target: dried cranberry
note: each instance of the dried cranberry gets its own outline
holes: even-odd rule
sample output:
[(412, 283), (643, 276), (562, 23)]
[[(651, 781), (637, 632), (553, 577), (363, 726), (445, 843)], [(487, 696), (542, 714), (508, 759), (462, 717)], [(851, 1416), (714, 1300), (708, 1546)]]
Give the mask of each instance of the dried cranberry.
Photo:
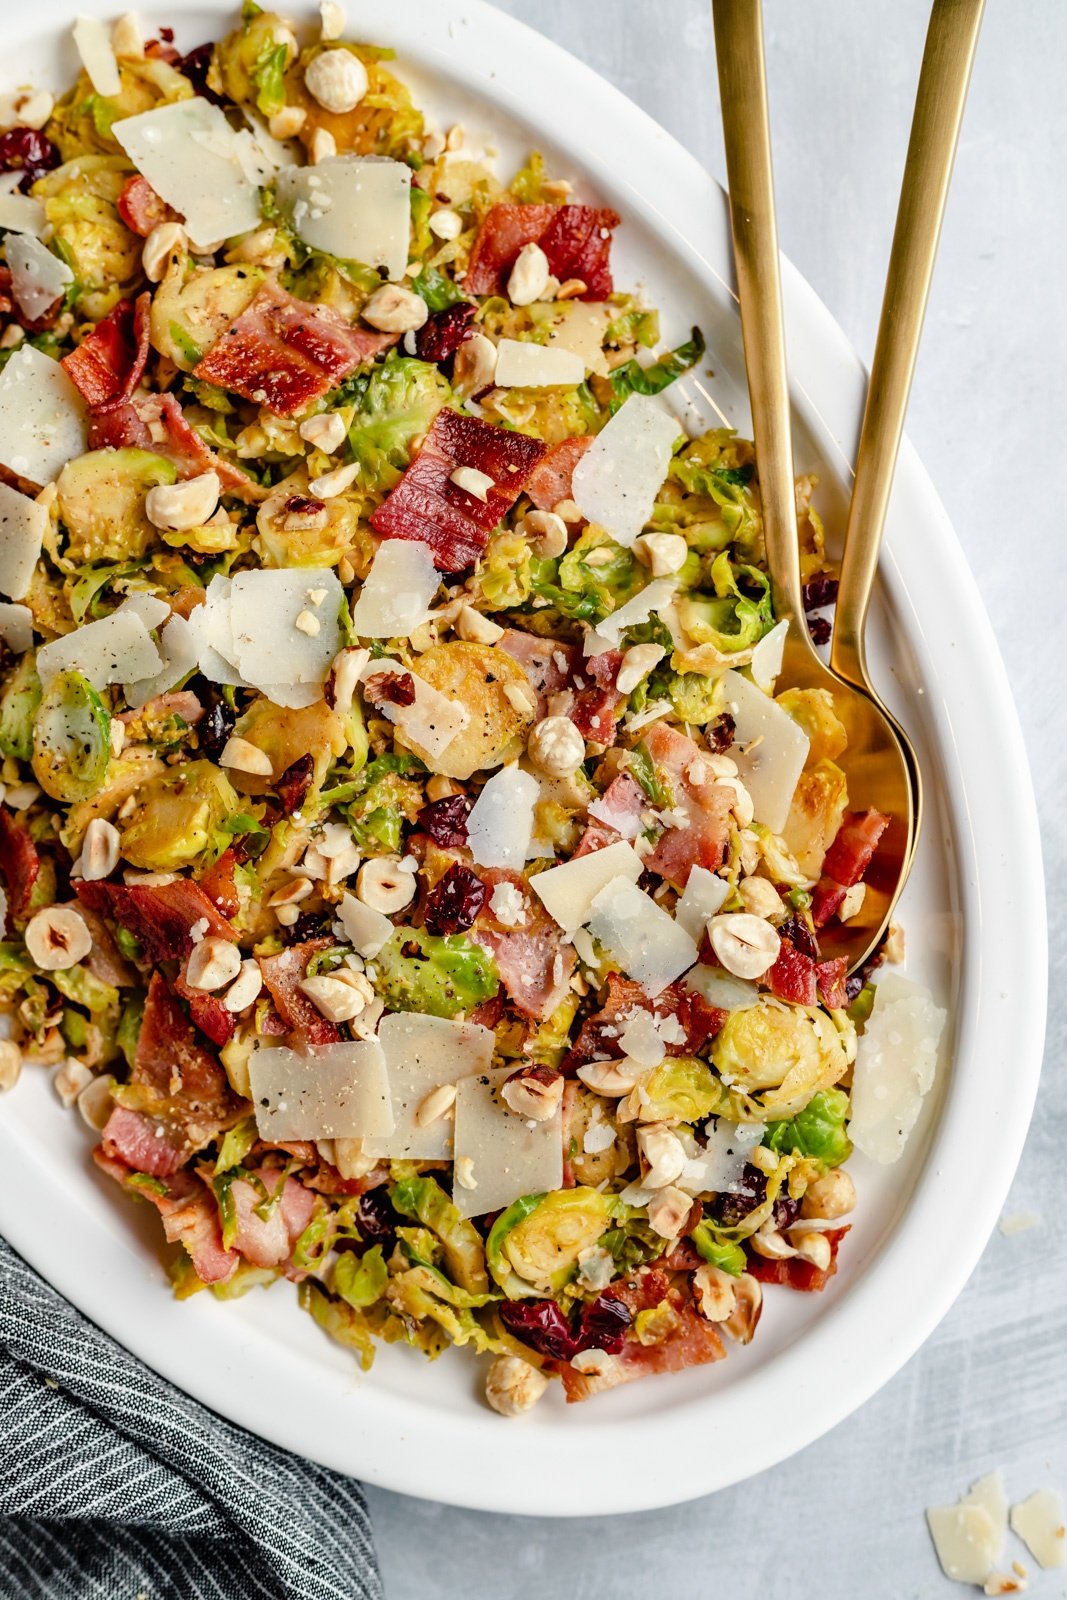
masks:
[(637, 883), (637, 887), (647, 893), (651, 893), (658, 885), (659, 880), (656, 873), (650, 869), (647, 868), (642, 871)]
[(852, 1005), (862, 991), (865, 981), (861, 973), (853, 973), (845, 979), (845, 992), (848, 1005)]
[(814, 962), (818, 962), (820, 954), (817, 940), (805, 920), (798, 915), (794, 915), (778, 928), (779, 937), (784, 940), (788, 939), (796, 950)]
[(839, 585), (838, 580), (826, 574), (820, 574), (807, 581), (803, 586), (803, 604), (806, 612), (811, 612), (836, 603)]
[(716, 754), (722, 754), (731, 747), (734, 741), (736, 726), (734, 717), (729, 713), (724, 713), (708, 726), (704, 732), (709, 751)]
[(291, 816), (302, 804), (310, 788), (314, 773), (314, 758), (310, 753), (301, 757), (282, 773), (275, 786), (284, 816)]
[(578, 1340), (580, 1350), (597, 1349), (616, 1355), (622, 1348), (626, 1332), (632, 1321), (632, 1315), (625, 1302), (609, 1292), (604, 1292), (583, 1310)]
[(472, 332), (470, 325), (476, 313), (476, 305), (463, 300), (431, 315), (417, 332), (415, 338), (417, 356), (423, 361), (440, 363), (451, 357)]
[(369, 676), (364, 685), (364, 695), (371, 705), (389, 704), (399, 706), (409, 706), (414, 703), (416, 694), (414, 680), (410, 673), (383, 671)]
[(214, 46), (209, 42), (196, 47), (177, 63), (177, 69), (192, 83), (198, 94), (217, 104), (223, 104), (222, 100), (208, 85), (207, 79), (212, 60)]
[(358, 1226), (363, 1240), (369, 1243), (380, 1242), (392, 1243), (395, 1238), (395, 1230), (401, 1220), (394, 1208), (384, 1187), (366, 1191), (360, 1198), (358, 1210)]
[(446, 848), (465, 847), (468, 841), (467, 819), (473, 803), (465, 794), (454, 794), (430, 803), (423, 807), (418, 814), (417, 825), (431, 837), (435, 843)]
[(772, 1212), (774, 1227), (781, 1232), (792, 1224), (799, 1214), (800, 1202), (787, 1196), (781, 1196), (773, 1203)]
[(303, 516), (317, 515), (325, 510), (324, 503), (320, 500), (305, 496), (293, 495), (285, 503), (284, 509), (286, 513)]
[(517, 1301), (504, 1301), (500, 1308), (500, 1316), (505, 1326), (516, 1338), (544, 1356), (561, 1361), (570, 1361), (579, 1348), (570, 1325), (559, 1305), (551, 1300), (521, 1300)]
[(829, 620), (824, 617), (813, 617), (808, 620), (809, 633), (814, 643), (818, 646), (828, 645), (832, 636), (832, 628)]
[(215, 699), (197, 725), (197, 733), (200, 749), (211, 760), (218, 761), (235, 725), (237, 714), (221, 699)]
[(33, 183), (44, 174), (59, 165), (60, 155), (55, 145), (40, 131), (26, 127), (18, 127), (0, 135), (0, 169), (7, 171), (21, 170), (25, 174), (19, 185), (21, 192), (28, 192)]
[(313, 912), (305, 912), (300, 914), (294, 924), (282, 929), (283, 938), (287, 945), (304, 943), (313, 940), (332, 937), (332, 919), (328, 914)]
[(752, 1164), (747, 1163), (734, 1191), (719, 1194), (714, 1206), (714, 1218), (721, 1226), (735, 1227), (765, 1200), (767, 1179), (764, 1174)]
[(485, 901), (486, 895), (485, 885), (469, 867), (461, 863), (453, 863), (428, 896), (425, 915), (426, 928), (434, 935), (448, 935), (466, 931), (476, 919)]

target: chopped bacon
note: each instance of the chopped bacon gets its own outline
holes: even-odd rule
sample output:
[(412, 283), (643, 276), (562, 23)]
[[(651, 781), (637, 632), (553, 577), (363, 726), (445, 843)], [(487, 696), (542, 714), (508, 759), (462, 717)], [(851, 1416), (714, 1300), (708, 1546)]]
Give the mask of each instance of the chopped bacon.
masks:
[(121, 1161), (111, 1156), (101, 1147), (94, 1151), (94, 1158), (100, 1169), (130, 1192), (154, 1205), (162, 1218), (165, 1236), (169, 1242), (182, 1244), (188, 1254), (199, 1277), (204, 1284), (222, 1282), (232, 1276), (239, 1263), (237, 1251), (224, 1247), (215, 1199), (203, 1182), (195, 1173), (187, 1171), (161, 1175), (166, 1181), (162, 1191), (130, 1182), (135, 1174)]
[(716, 783), (694, 742), (665, 723), (657, 722), (644, 732), (644, 742), (654, 763), (666, 777), (672, 790), (673, 808), (685, 814), (685, 825), (668, 827), (644, 864), (679, 888), (684, 888), (694, 864), (715, 872), (721, 863), (729, 830), (731, 791)]
[(25, 916), (29, 908), (34, 887), (41, 868), (41, 860), (36, 847), (25, 825), (17, 821), (6, 807), (0, 806), (0, 871), (7, 886), (10, 914), (18, 918)]
[(672, 984), (651, 1002), (640, 985), (617, 974), (610, 974), (607, 997), (602, 1009), (587, 1018), (562, 1064), (562, 1071), (571, 1072), (589, 1061), (619, 1058), (624, 1052), (618, 1041), (625, 1022), (637, 1009), (649, 1010), (658, 1019), (676, 1017), (684, 1036), (679, 1039), (664, 1039), (667, 1055), (691, 1054), (699, 1051), (706, 1042), (720, 1031), (728, 1013), (712, 1006), (699, 995), (679, 982)]
[(142, 949), (144, 962), (149, 965), (188, 954), (194, 943), (190, 929), (206, 919), (205, 936), (221, 937), (236, 942), (238, 936), (230, 923), (219, 911), (200, 885), (186, 878), (177, 878), (172, 883), (160, 885), (123, 885), (102, 881), (79, 881), (74, 885), (79, 901), (120, 924), (136, 938)]
[(811, 913), (816, 929), (825, 926), (839, 911), (846, 892), (845, 887), (826, 878), (819, 881), (812, 895)]
[(525, 492), (537, 508), (550, 511), (562, 501), (572, 499), (574, 470), (592, 441), (592, 436), (579, 436), (565, 439), (550, 448), (544, 459), (532, 472), (527, 482)]
[[(493, 955), (505, 990), (514, 1004), (525, 1015), (542, 1021), (550, 1017), (565, 995), (576, 963), (574, 950), (562, 937), (556, 925), (539, 904), (534, 908), (528, 895), (522, 893), (527, 905), (527, 919), (523, 926), (513, 929), (494, 926), (495, 919), (488, 903), (470, 932), (470, 937)], [(506, 869), (482, 869), (481, 881), (491, 890), (499, 883), (511, 883), (523, 893), (525, 886), (522, 876)]]
[(331, 308), (299, 300), (273, 283), (267, 283), (195, 367), (194, 376), (268, 407), (279, 416), (294, 416), (396, 341), (397, 336), (353, 327)]
[(611, 1294), (623, 1302), (634, 1318), (640, 1311), (653, 1309), (667, 1303), (671, 1315), (667, 1333), (655, 1343), (643, 1344), (633, 1332), (628, 1333), (618, 1355), (610, 1359), (604, 1372), (580, 1372), (567, 1362), (558, 1366), (567, 1402), (577, 1402), (614, 1387), (653, 1374), (681, 1371), (693, 1366), (708, 1364), (723, 1358), (726, 1353), (717, 1329), (695, 1309), (688, 1289), (677, 1280), (673, 1283), (657, 1266), (640, 1269), (630, 1280), (611, 1284)]
[(523, 669), (537, 696), (537, 715), (539, 719), (546, 714), (548, 697), (564, 691), (581, 657), (576, 646), (544, 638), (509, 627), (497, 642), (497, 647), (511, 656)]
[(258, 958), (264, 982), (287, 1028), (300, 1034), (310, 1046), (319, 1046), (339, 1042), (342, 1034), (335, 1024), (324, 1017), (299, 988), (312, 958), (332, 945), (331, 939), (314, 939), (290, 946), (279, 954)]
[(584, 670), (578, 673), (575, 682), (580, 678), (584, 682), (586, 674), (593, 678), (595, 687), (583, 687), (578, 689), (572, 706), (568, 714), (585, 739), (604, 746), (613, 745), (616, 734), (616, 715), (626, 697), (614, 686), (622, 660), (621, 652), (606, 651), (585, 660)]
[(180, 1128), (169, 1125), (165, 1120), (116, 1105), (112, 1111), (101, 1135), (103, 1153), (133, 1171), (160, 1178), (168, 1177), (179, 1171), (192, 1152)]
[(153, 442), (148, 426), (132, 403), (123, 401), (110, 409), (92, 413), (89, 418), (88, 445), (90, 450), (128, 448), (151, 449)]
[(236, 1229), (233, 1242), (237, 1251), (259, 1268), (278, 1268), (287, 1262), (297, 1241), (310, 1221), (316, 1207), (316, 1197), (294, 1178), (284, 1177), (280, 1171), (262, 1168), (256, 1174), (270, 1195), (274, 1196), (280, 1183), (284, 1184), (281, 1199), (270, 1208), (266, 1218), (257, 1214), (257, 1207), (262, 1205), (263, 1197), (258, 1187), (243, 1179), (235, 1179), (230, 1189), (236, 1215)]
[(220, 1047), (229, 1042), (235, 1032), (237, 1017), (227, 1009), (219, 995), (199, 990), (188, 984), (183, 968), (175, 980), (175, 990), (188, 1004), (191, 1018), (198, 1028), (215, 1044)]
[(747, 1250), (747, 1271), (762, 1283), (782, 1284), (799, 1291), (808, 1292), (821, 1291), (837, 1270), (837, 1258), (840, 1245), (849, 1227), (826, 1231), (824, 1237), (828, 1240), (831, 1250), (831, 1261), (828, 1268), (821, 1269), (808, 1262), (796, 1257), (783, 1260), (772, 1260), (759, 1255), (751, 1249)]
[(208, 869), (199, 880), (200, 887), (224, 917), (231, 918), (239, 911), (240, 902), (235, 883), (235, 870), (238, 864), (238, 856), (234, 846), (229, 846)]
[(606, 746), (614, 743), (616, 711), (626, 698), (614, 687), (622, 657), (618, 651), (607, 651), (584, 660), (576, 646), (538, 637), (510, 627), (497, 643), (520, 664), (537, 696), (537, 716), (544, 717), (550, 696), (570, 690), (573, 697), (568, 714), (585, 738)]
[(858, 883), (864, 876), (871, 862), (878, 844), (890, 821), (889, 817), (872, 808), (864, 812), (848, 812), (845, 817), (823, 863), (823, 875), (837, 884), (850, 887)]
[(134, 174), (126, 182), (116, 202), (116, 208), (124, 224), (134, 233), (146, 239), (156, 226), (175, 218), (176, 214), (141, 174)]
[(136, 969), (120, 952), (111, 929), (103, 917), (82, 902), (78, 904), (78, 909), (90, 932), (93, 942), (92, 948), (86, 960), (86, 966), (100, 981), (116, 987), (133, 987), (142, 981)]
[[(432, 549), (438, 570), (455, 573), (470, 565), (484, 550), (489, 535), (514, 502), (547, 447), (540, 441), (446, 408), (438, 414), (420, 450), (401, 481), (372, 516), (372, 526), (383, 537), (424, 541)], [(484, 501), (452, 482), (451, 475), (458, 466), (471, 466), (494, 480)]]
[(91, 409), (105, 411), (128, 403), (143, 375), (149, 351), (150, 292), (146, 291), (134, 303), (123, 298), (85, 337), (77, 348), (63, 357), (61, 363)]
[[(267, 492), (241, 468), (223, 458), (210, 448), (186, 419), (180, 403), (172, 393), (138, 396), (134, 410), (134, 422), (147, 430), (148, 446), (171, 461), (183, 479), (214, 470), (218, 475), (223, 492), (249, 502), (262, 500)], [(136, 442), (131, 438), (123, 442)]]
[(829, 1010), (845, 1009), (849, 1003), (846, 987), (847, 962), (843, 957), (818, 962), (815, 969), (817, 984), (822, 1002)]
[(464, 287), (468, 293), (483, 295), (502, 294), (519, 251), (529, 243), (539, 243), (548, 259), (550, 270), (560, 281), (579, 279), (586, 285), (579, 298), (603, 301), (614, 291), (610, 266), (611, 232), (621, 221), (616, 211), (580, 205), (568, 205), (500, 203), (488, 212), (475, 239)]
[(815, 1006), (817, 1002), (817, 979), (815, 962), (807, 955), (796, 948), (788, 937), (782, 938), (778, 955), (774, 964), (768, 971), (764, 980), (776, 998), (791, 1003), (804, 1006)]

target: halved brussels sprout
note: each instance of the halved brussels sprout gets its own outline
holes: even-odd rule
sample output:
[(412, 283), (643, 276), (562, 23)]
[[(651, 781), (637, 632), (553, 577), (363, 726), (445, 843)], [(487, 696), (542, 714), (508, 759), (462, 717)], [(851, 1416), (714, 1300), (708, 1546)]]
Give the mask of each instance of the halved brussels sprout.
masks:
[(42, 691), (32, 650), (23, 656), (5, 683), (0, 703), (0, 753), (26, 761), (30, 760), (33, 746), (33, 723), (41, 701)]
[(143, 509), (149, 488), (176, 483), (177, 471), (173, 464), (154, 452), (135, 448), (95, 450), (72, 460), (63, 467), (56, 484), (60, 516), (68, 534), (67, 556), (75, 562), (119, 561), (142, 556), (157, 536)]
[(351, 557), (365, 545), (368, 558), (370, 549), (366, 534), (360, 530), (359, 497), (349, 493), (321, 502), (310, 502), (316, 508), (314, 513), (288, 511), (290, 501), (308, 501), (308, 478), (306, 470), (302, 467), (275, 487), (259, 507), (256, 518), (257, 535), (252, 544), (266, 567), (335, 566), (346, 553)]
[(134, 866), (151, 871), (170, 871), (190, 863), (216, 842), (216, 834), (227, 818), (241, 810), (239, 798), (223, 772), (208, 760), (195, 760), (170, 769), (152, 779), (143, 790), (137, 808), (122, 828), (122, 853)]
[(54, 231), (54, 244), (75, 275), (78, 308), (80, 312), (95, 319), (102, 317), (140, 277), (143, 240), (124, 226), (117, 213), (116, 202), (131, 172), (126, 156), (84, 154), (84, 146), (78, 157), (39, 179), (33, 187), (34, 197), (43, 201), (47, 220)]
[(69, 671), (58, 676), (43, 696), (34, 722), (32, 764), (34, 773), (43, 790), (53, 799), (70, 803), (88, 798), (100, 788), (106, 778), (110, 757), (110, 717), (95, 689), (79, 672)]
[(529, 1214), (517, 1222), (502, 1241), (503, 1253), (518, 1276), (536, 1289), (551, 1293), (558, 1292), (571, 1277), (581, 1252), (595, 1244), (608, 1227), (612, 1216), (612, 1202), (608, 1196), (593, 1188), (577, 1187), (546, 1194)]
[(182, 371), (191, 371), (232, 322), (247, 308), (265, 278), (263, 268), (245, 264), (203, 269), (194, 268), (187, 258), (176, 258), (153, 296), (151, 311), (151, 343), (158, 352), (172, 360)]
[(807, 767), (813, 767), (823, 760), (834, 761), (847, 748), (847, 733), (835, 710), (832, 695), (829, 690), (791, 688), (776, 696), (776, 702), (798, 723), (809, 738)]
[(484, 1294), (489, 1286), (485, 1253), (481, 1237), (473, 1223), (461, 1217), (457, 1208), (434, 1179), (428, 1176), (406, 1175), (397, 1180), (391, 1196), (394, 1209), (404, 1216), (417, 1220), (440, 1239), (444, 1253), (444, 1259), (453, 1280), (463, 1289), (475, 1294)]
[(240, 25), (215, 45), (208, 81), (212, 91), (225, 95), (238, 103), (255, 107), (265, 116), (273, 116), (284, 104), (282, 81), (287, 68), (298, 52), (291, 25), (276, 12), (246, 6)]
[(758, 1006), (731, 1014), (712, 1045), (712, 1062), (719, 1072), (750, 1096), (761, 1095), (755, 1102), (768, 1116), (789, 1117), (805, 1105), (817, 1090), (831, 1087), (841, 1079), (850, 1064), (849, 1037), (824, 1012), (766, 1001)]
[(810, 879), (816, 879), (820, 874), (823, 860), (838, 831), (848, 806), (848, 793), (845, 775), (833, 761), (821, 760), (813, 767), (803, 772), (798, 781), (782, 836), (803, 874)]
[(702, 1120), (714, 1111), (720, 1101), (720, 1086), (707, 1065), (692, 1055), (665, 1059), (651, 1074), (645, 1085), (648, 1104), (642, 1113), (646, 1121), (673, 1118), (689, 1123)]
[(823, 1162), (829, 1167), (836, 1167), (849, 1158), (853, 1148), (844, 1127), (850, 1110), (849, 1096), (843, 1089), (828, 1089), (814, 1094), (807, 1106), (790, 1120), (772, 1123), (765, 1141), (773, 1150), (794, 1153)]
[[(465, 780), (477, 771), (486, 771), (518, 757), (523, 751), (526, 735), (534, 720), (535, 710), (528, 679), (522, 667), (503, 651), (486, 645), (462, 642), (449, 642), (432, 647), (418, 658), (418, 675), (469, 713), (469, 723), (450, 742), (440, 756), (431, 757), (410, 740), (406, 741), (434, 773)], [(514, 705), (506, 692), (509, 687), (529, 694), (529, 710)]]
[(249, 741), (271, 759), (273, 776), (269, 778), (241, 772), (233, 775), (242, 793), (260, 795), (270, 790), (274, 782), (295, 762), (308, 753), (315, 757), (314, 787), (320, 785), (332, 761), (344, 754), (348, 744), (344, 719), (321, 699), (308, 707), (295, 709), (279, 707), (262, 696), (237, 720), (234, 733)]
[(498, 993), (500, 981), (494, 957), (463, 935), (433, 936), (421, 929), (399, 928), (374, 958), (371, 971), (376, 989), (392, 1010), (425, 1012), (440, 1017), (450, 1017), (469, 1010)]

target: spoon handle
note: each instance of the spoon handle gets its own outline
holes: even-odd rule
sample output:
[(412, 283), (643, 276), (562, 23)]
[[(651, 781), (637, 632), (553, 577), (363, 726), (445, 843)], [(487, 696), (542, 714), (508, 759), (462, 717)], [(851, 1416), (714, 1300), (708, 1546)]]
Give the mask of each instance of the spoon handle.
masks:
[(864, 630), (903, 428), (956, 149), (985, 0), (934, 0), (921, 70), (874, 357), (858, 449), (830, 658), (833, 670), (860, 689), (867, 689)]
[(767, 555), (776, 616), (790, 619), (794, 636), (808, 643), (801, 596), (788, 390), (760, 0), (713, 0), (713, 15), (737, 282)]

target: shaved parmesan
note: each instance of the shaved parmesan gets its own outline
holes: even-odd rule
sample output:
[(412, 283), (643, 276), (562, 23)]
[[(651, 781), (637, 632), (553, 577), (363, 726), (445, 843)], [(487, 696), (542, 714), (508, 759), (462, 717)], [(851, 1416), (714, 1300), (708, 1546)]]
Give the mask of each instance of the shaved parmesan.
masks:
[(457, 1171), (468, 1173), (475, 1187), (466, 1187), (460, 1180), (454, 1184), (453, 1199), (462, 1216), (474, 1217), (506, 1207), (522, 1195), (542, 1193), (560, 1188), (563, 1180), (562, 1111), (560, 1106), (550, 1119), (537, 1123), (510, 1112), (498, 1093), (511, 1072), (510, 1067), (463, 1078), (458, 1084), (455, 1114), (454, 1154)]
[(20, 600), (27, 594), (42, 547), (43, 538), (48, 526), (48, 513), (45, 507), (6, 484), (0, 483), (0, 592), (15, 600)]
[(117, 96), (121, 91), (121, 80), (108, 29), (103, 22), (95, 18), (80, 15), (74, 24), (72, 31), (75, 46), (94, 90), (99, 96), (108, 97)]
[(756, 820), (763, 823), (775, 833), (781, 833), (786, 825), (796, 786), (808, 755), (809, 739), (796, 721), (778, 704), (736, 671), (728, 671), (723, 679), (726, 704), (735, 721), (734, 741), (730, 753), (752, 798)]
[(303, 1054), (285, 1047), (254, 1049), (249, 1062), (250, 1093), (260, 1136), (271, 1141), (377, 1137), (391, 1132), (393, 1121), (384, 1053), (377, 1040), (335, 1043)]
[(0, 177), (0, 228), (13, 233), (33, 235), (39, 234), (46, 226), (47, 218), (43, 203), (31, 196), (19, 193), (17, 187), (25, 174), (20, 170)]
[(548, 334), (548, 349), (557, 348), (569, 351), (581, 358), (586, 369), (601, 376), (608, 376), (609, 366), (603, 347), (604, 339), (613, 314), (612, 308), (602, 304), (575, 300), (558, 305), (559, 320)]
[(873, 1008), (857, 1047), (857, 1058), (854, 1066), (849, 1134), (855, 1146), (871, 1159), (886, 1165), (898, 1159), (934, 1080), (940, 1041), (947, 1015), (923, 988), (890, 972), (876, 985)]
[(379, 546), (352, 612), (352, 626), (356, 635), (366, 638), (406, 638), (427, 619), (430, 603), (440, 584), (432, 550), (425, 543), (416, 540), (394, 539), (385, 541)]
[(37, 669), (42, 682), (46, 685), (61, 672), (72, 670), (79, 672), (98, 690), (112, 684), (152, 677), (163, 667), (160, 654), (143, 622), (133, 612), (120, 610), (109, 616), (81, 627), (41, 647), (37, 654)]
[(540, 785), (534, 776), (515, 767), (504, 767), (487, 780), (470, 813), (467, 822), (468, 840), (474, 862), (482, 866), (522, 870), (533, 833), (534, 807), (540, 797)]
[(248, 178), (241, 163), (237, 136), (222, 110), (199, 95), (112, 123), (111, 133), (157, 194), (184, 218), (189, 235), (197, 246), (205, 246), (252, 230), (262, 225), (258, 188)]
[(70, 267), (30, 233), (12, 235), (5, 241), (5, 254), (11, 273), (12, 292), (18, 308), (29, 321), (39, 319), (54, 305), (73, 281), (73, 273)]
[(365, 1140), (364, 1154), (378, 1158), (432, 1160), (452, 1157), (454, 1118), (450, 1110), (424, 1126), (418, 1123), (417, 1111), (430, 1092), (439, 1086), (453, 1084), (473, 1074), (487, 1072), (491, 1066), (496, 1035), (481, 1025), (414, 1013), (400, 1013), (384, 1016), (379, 1029), (379, 1040), (386, 1058), (394, 1126), (389, 1135)]
[(689, 1158), (678, 1184), (686, 1192), (694, 1195), (704, 1193), (735, 1193), (740, 1188), (751, 1151), (760, 1143), (767, 1129), (763, 1123), (735, 1124), (720, 1117), (709, 1130), (705, 1143), (697, 1146), (697, 1154)]
[(730, 891), (728, 883), (705, 868), (695, 864), (691, 870), (683, 893), (676, 903), (674, 910), (675, 919), (695, 941), (699, 941), (704, 933), (707, 922), (719, 912)]
[(583, 645), (584, 656), (592, 656), (614, 648), (620, 643), (622, 634), (628, 629), (648, 621), (650, 617), (657, 614), (670, 603), (677, 589), (677, 579), (665, 578), (652, 581), (637, 595), (597, 624), (596, 629), (587, 631)]
[(1037, 1491), (1026, 1500), (1011, 1508), (1011, 1528), (1024, 1542), (1041, 1567), (1047, 1569), (1062, 1567), (1067, 1563), (1067, 1536), (1061, 1499), (1053, 1490), (1043, 1489)]
[(84, 403), (61, 364), (29, 345), (17, 349), (0, 372), (0, 463), (18, 475), (40, 485), (50, 482), (70, 458), (86, 453), (87, 445), (87, 424)]
[(978, 1481), (955, 1506), (927, 1509), (926, 1516), (939, 1561), (946, 1575), (956, 1581), (984, 1585), (1001, 1559), (1007, 1530), (1007, 1505), (1000, 1472), (995, 1472)]
[(589, 446), (574, 471), (572, 495), (586, 519), (604, 527), (621, 544), (631, 547), (650, 516), (657, 493), (666, 477), (674, 444), (681, 431), (679, 424), (652, 398), (633, 393)]
[(657, 1029), (654, 1014), (643, 1007), (639, 1007), (625, 1024), (618, 1036), (618, 1042), (626, 1055), (644, 1067), (656, 1067), (666, 1056), (666, 1045)]
[(621, 876), (608, 883), (596, 896), (592, 903), (589, 924), (591, 934), (614, 955), (625, 971), (653, 997), (698, 960), (697, 945), (688, 933), (660, 906), (628, 877)]
[(23, 605), (0, 602), (0, 637), (10, 650), (19, 655), (31, 647), (33, 639), (33, 614), (29, 607)]
[(753, 679), (759, 688), (765, 691), (771, 691), (782, 667), (785, 643), (789, 627), (788, 621), (783, 620), (762, 637), (753, 650), (750, 665)]
[(629, 843), (621, 841), (537, 874), (531, 879), (531, 887), (555, 921), (568, 933), (573, 933), (588, 921), (593, 900), (606, 885), (622, 877), (636, 884), (643, 870), (643, 862)]
[(188, 621), (175, 613), (161, 630), (158, 649), (163, 663), (157, 675), (124, 684), (124, 695), (130, 709), (138, 709), (151, 699), (172, 689), (198, 665), (197, 635)]
[(415, 691), (415, 700), (411, 705), (399, 706), (384, 702), (376, 707), (377, 712), (395, 724), (407, 742), (432, 759), (439, 757), (459, 732), (469, 724), (469, 713), (394, 658), (383, 657), (368, 662), (360, 675), (364, 681), (377, 673), (390, 670), (411, 676)]
[(699, 994), (712, 1006), (727, 1011), (750, 1009), (760, 1003), (759, 991), (756, 986), (727, 972), (723, 969), (699, 965), (686, 975), (686, 987)]
[(216, 575), (211, 580), (206, 591), (204, 603), (192, 609), (188, 620), (195, 639), (200, 670), (214, 684), (249, 687), (235, 664), (236, 650), (233, 635), (230, 601), (232, 582), (230, 578)]
[(581, 357), (564, 348), (554, 348), (529, 341), (522, 341), (505, 338), (498, 342), (494, 382), (501, 387), (531, 387), (573, 386), (583, 382), (586, 374), (585, 364)]
[(374, 268), (384, 268), (389, 279), (398, 282), (404, 275), (409, 255), (411, 168), (396, 160), (345, 154), (325, 159), (310, 167), (289, 167), (278, 173), (277, 190), (279, 203), (299, 237), (314, 249)]
[[(276, 570), (261, 569), (238, 573), (232, 580), (229, 601), (235, 664), (246, 680), (280, 705), (293, 705), (293, 697), (284, 697), (287, 686), (321, 686), (341, 645), (339, 614), (343, 591), (333, 569), (293, 568)], [(296, 626), (298, 616), (309, 609), (319, 622), (318, 632), (309, 634)], [(309, 704), (306, 693), (297, 695), (296, 704)], [(311, 597), (314, 591), (324, 591), (317, 605)]]
[(139, 618), (149, 630), (159, 627), (171, 615), (171, 608), (166, 600), (145, 591), (138, 591), (128, 595), (118, 609), (125, 613), (131, 613)]
[(388, 917), (359, 900), (354, 894), (345, 891), (338, 908), (338, 916), (345, 937), (360, 956), (368, 958), (377, 954), (388, 940), (394, 931), (393, 924)]

